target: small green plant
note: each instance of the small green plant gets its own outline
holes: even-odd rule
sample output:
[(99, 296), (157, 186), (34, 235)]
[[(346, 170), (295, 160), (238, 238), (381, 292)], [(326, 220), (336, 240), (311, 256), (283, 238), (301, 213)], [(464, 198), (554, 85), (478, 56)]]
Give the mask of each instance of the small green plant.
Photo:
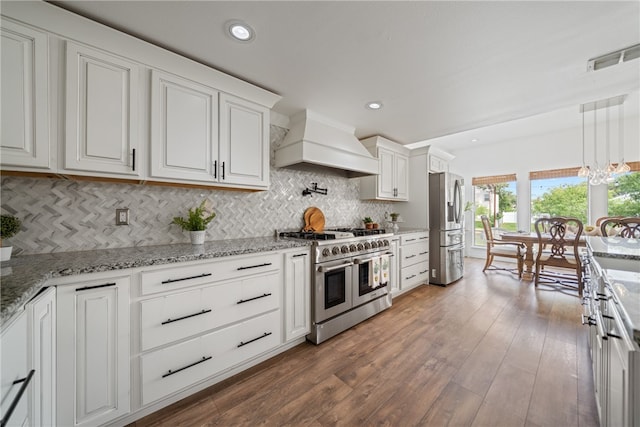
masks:
[(210, 214), (205, 210), (206, 202), (204, 199), (198, 207), (189, 209), (187, 218), (179, 217), (173, 217), (172, 223), (180, 226), (183, 230), (190, 231), (204, 231), (210, 222), (214, 219), (216, 215), (212, 210)]
[(374, 222), (371, 217), (365, 217), (363, 220), (364, 223), (367, 224), (372, 223)]
[(391, 220), (393, 221), (397, 221), (398, 217), (401, 214), (393, 212), (395, 213), (390, 213)]
[(20, 219), (14, 216), (10, 215), (0, 215), (0, 241), (3, 239), (7, 239), (15, 235), (20, 229), (22, 223)]

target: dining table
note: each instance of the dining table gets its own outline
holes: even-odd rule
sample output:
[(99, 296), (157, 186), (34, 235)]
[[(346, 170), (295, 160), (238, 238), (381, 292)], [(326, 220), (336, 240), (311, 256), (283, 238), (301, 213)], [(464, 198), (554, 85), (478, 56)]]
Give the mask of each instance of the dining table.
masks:
[[(534, 249), (538, 242), (538, 236), (536, 232), (525, 232), (519, 231), (517, 232), (503, 232), (499, 235), (502, 241), (522, 243), (525, 245), (525, 250), (524, 269), (522, 279), (526, 281), (534, 281), (534, 270), (533, 268), (535, 264), (534, 253)], [(586, 239), (584, 235), (581, 235), (579, 242), (579, 246), (586, 246)], [(550, 236), (542, 234), (543, 243), (550, 243), (551, 241)]]

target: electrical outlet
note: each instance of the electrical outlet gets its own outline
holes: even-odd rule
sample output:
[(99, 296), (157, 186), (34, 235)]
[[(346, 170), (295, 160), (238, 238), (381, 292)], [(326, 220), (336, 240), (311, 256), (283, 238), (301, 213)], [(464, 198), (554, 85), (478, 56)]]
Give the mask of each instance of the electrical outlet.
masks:
[(127, 208), (118, 208), (120, 209), (116, 209), (116, 225), (129, 225), (129, 209)]

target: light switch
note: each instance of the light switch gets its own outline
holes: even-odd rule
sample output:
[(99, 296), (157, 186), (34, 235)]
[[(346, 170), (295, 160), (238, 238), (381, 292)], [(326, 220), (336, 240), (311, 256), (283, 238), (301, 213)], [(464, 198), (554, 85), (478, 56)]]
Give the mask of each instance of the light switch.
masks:
[(120, 209), (116, 209), (116, 225), (128, 225), (129, 223), (129, 209), (127, 208), (118, 208)]

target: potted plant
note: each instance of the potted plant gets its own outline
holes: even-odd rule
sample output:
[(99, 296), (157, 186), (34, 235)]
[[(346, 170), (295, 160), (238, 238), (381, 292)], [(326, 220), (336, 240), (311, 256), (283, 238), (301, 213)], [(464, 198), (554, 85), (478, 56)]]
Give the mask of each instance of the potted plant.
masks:
[(392, 222), (396, 222), (397, 221), (400, 214), (398, 213), (393, 212), (391, 213), (390, 214), (391, 220)]
[(172, 223), (180, 226), (184, 230), (190, 232), (191, 244), (203, 244), (205, 239), (206, 229), (209, 223), (214, 219), (216, 215), (211, 208), (207, 200), (203, 200), (201, 204), (198, 207), (189, 209), (187, 218), (179, 217), (174, 217)]
[(12, 246), (2, 246), (2, 240), (4, 239), (8, 239), (15, 235), (20, 229), (21, 225), (21, 221), (17, 217), (10, 215), (0, 215), (0, 247), (0, 261), (8, 261), (11, 257), (12, 250)]
[(365, 217), (363, 220), (366, 229), (372, 229), (373, 227), (374, 222), (371, 217)]

